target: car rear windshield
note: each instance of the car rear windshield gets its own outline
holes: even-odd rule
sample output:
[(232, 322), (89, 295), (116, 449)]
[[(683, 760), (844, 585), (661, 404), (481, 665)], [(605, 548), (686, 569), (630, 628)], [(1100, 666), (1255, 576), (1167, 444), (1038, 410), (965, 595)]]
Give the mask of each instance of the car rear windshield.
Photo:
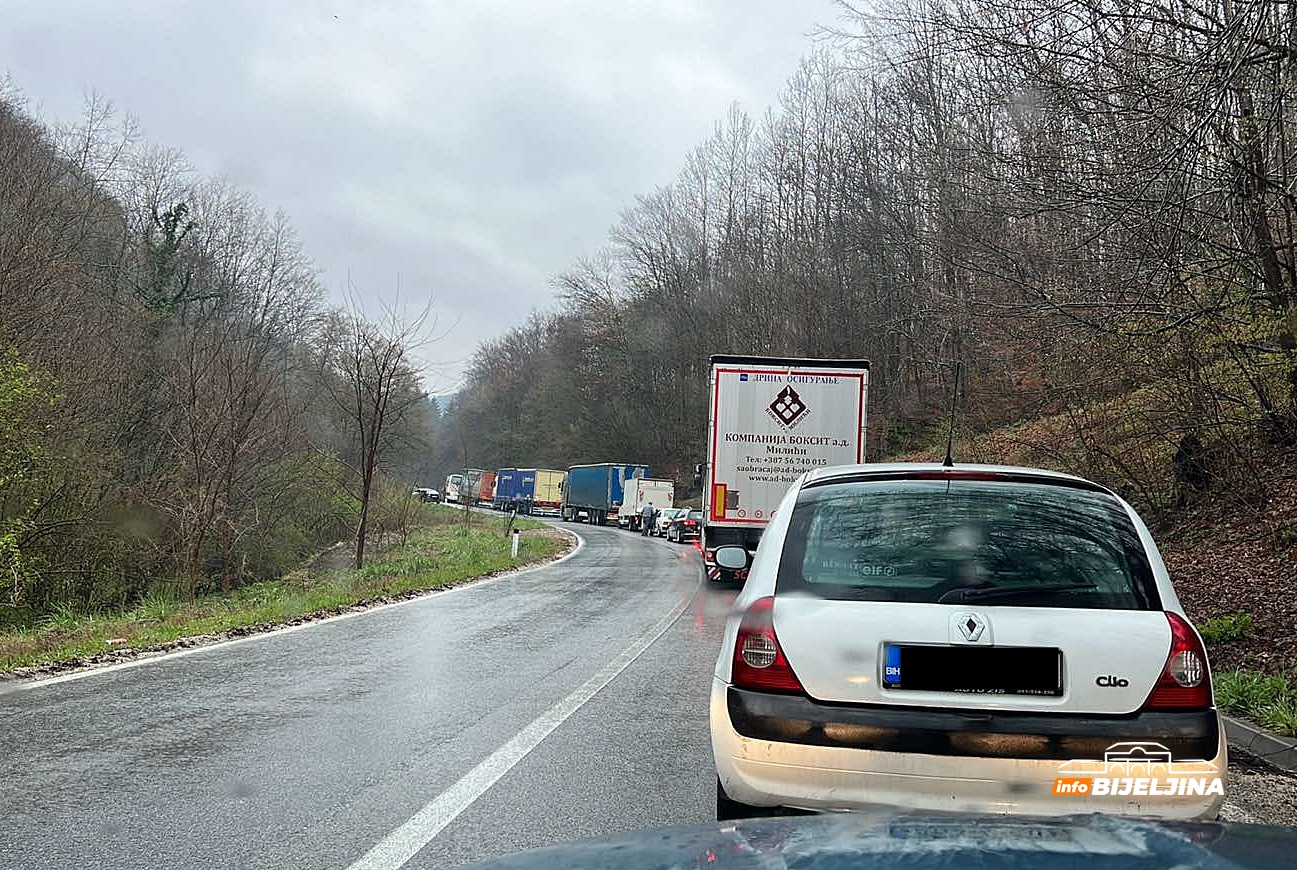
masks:
[(1105, 493), (1064, 486), (1026, 482), (960, 481), (896, 479), (841, 482), (808, 487), (801, 492), (792, 513), (777, 580), (779, 591), (803, 590), (826, 598), (885, 601), (1142, 610), (1161, 608), (1152, 571), (1135, 529), (1116, 499)]

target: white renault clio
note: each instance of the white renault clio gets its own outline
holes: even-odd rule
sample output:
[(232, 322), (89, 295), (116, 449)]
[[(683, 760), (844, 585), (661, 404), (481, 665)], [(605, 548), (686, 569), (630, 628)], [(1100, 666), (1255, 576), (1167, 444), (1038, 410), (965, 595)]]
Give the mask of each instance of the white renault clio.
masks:
[[(727, 629), (714, 677), (710, 715), (720, 818), (886, 805), (916, 809), (1047, 815), (1100, 812), (1172, 818), (1215, 818), (1223, 800), (1227, 751), (1202, 640), (1185, 616), (1153, 540), (1135, 511), (1110, 490), (1073, 476), (1019, 467), (906, 465), (849, 465), (809, 472), (791, 488), (762, 539)], [(725, 547), (715, 557), (729, 568), (747, 564), (743, 548)]]

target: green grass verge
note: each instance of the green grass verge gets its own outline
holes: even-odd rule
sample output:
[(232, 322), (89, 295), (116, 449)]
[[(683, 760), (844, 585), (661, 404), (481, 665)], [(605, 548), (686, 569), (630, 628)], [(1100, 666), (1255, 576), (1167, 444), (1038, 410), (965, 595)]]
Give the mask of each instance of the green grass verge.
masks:
[[(420, 507), (431, 525), (456, 524), (463, 525), (465, 512), (462, 507), (438, 504), (428, 504)], [(508, 523), (508, 515), (501, 513), (485, 513), (477, 511), (470, 511), (470, 520), (474, 528), (480, 527), (493, 528), (502, 531)], [(545, 528), (545, 523), (520, 515), (514, 522), (514, 527), (525, 531)]]
[(1247, 670), (1231, 670), (1214, 675), (1216, 703), (1225, 714), (1245, 718), (1281, 736), (1297, 737), (1297, 688), (1287, 679), (1281, 676), (1271, 676)]
[[(362, 570), (314, 572), (302, 569), (280, 580), (253, 583), (228, 594), (204, 596), (192, 604), (161, 595), (148, 597), (128, 612), (84, 614), (63, 610), (47, 615), (36, 625), (0, 632), (0, 674), (22, 667), (70, 662), (121, 649), (142, 650), (162, 647), (184, 638), (216, 634), (250, 626), (282, 623), (381, 598), (437, 589), (514, 567), (548, 560), (566, 548), (566, 541), (549, 534), (522, 534), (518, 560), (510, 558), (510, 541), (503, 536), (506, 519), (474, 515), (471, 529), (464, 529), (462, 511), (438, 506), (428, 511), (429, 527), (414, 532), (406, 544), (385, 551)], [(540, 523), (520, 518), (515, 525), (526, 532), (544, 527)]]

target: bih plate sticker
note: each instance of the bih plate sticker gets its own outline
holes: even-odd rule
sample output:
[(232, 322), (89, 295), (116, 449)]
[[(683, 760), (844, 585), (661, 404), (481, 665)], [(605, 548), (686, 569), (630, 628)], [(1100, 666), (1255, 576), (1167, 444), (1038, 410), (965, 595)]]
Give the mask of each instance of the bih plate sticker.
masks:
[(884, 674), (883, 685), (887, 688), (899, 688), (901, 684), (901, 647), (897, 644), (884, 644)]

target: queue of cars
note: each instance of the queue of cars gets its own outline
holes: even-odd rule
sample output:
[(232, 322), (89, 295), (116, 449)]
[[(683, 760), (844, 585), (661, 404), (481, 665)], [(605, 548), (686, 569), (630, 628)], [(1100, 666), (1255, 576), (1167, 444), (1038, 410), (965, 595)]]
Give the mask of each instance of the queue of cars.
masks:
[(695, 509), (681, 509), (669, 520), (663, 536), (669, 541), (681, 544), (700, 540), (702, 532), (702, 511)]

